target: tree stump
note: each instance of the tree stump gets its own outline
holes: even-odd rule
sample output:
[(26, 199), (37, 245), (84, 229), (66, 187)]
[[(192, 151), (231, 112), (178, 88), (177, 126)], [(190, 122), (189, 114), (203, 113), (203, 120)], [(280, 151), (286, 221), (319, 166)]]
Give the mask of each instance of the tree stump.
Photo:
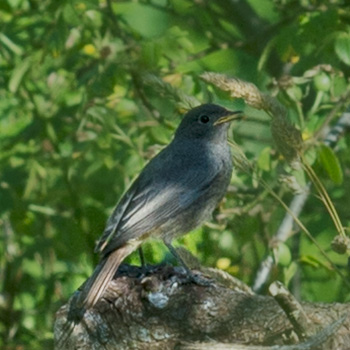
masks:
[[(298, 338), (295, 328), (285, 313), (273, 297), (254, 294), (248, 287), (221, 271), (214, 269), (202, 269), (194, 272), (205, 278), (211, 278), (211, 283), (205, 286), (191, 283), (182, 267), (156, 266), (141, 268), (123, 264), (102, 297), (92, 310), (78, 310), (75, 304), (79, 291), (56, 313), (55, 332), (55, 350), (92, 349), (144, 350), (203, 349), (242, 349), (237, 345), (277, 345), (303, 343), (304, 339)], [(350, 311), (350, 305), (337, 303), (332, 304), (310, 303), (302, 303), (302, 308), (316, 333), (328, 326)], [(350, 317), (343, 316), (343, 320), (325, 336), (320, 333), (314, 337), (318, 344), (314, 342), (302, 349), (320, 349), (335, 350), (350, 349)], [(300, 349), (294, 346), (289, 349)], [(219, 343), (222, 347), (214, 347)]]

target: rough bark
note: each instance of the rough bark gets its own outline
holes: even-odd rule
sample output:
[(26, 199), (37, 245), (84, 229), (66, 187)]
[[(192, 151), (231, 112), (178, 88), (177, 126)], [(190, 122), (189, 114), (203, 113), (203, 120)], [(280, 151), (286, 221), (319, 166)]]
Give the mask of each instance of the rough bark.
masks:
[[(192, 349), (202, 349), (199, 344), (212, 344), (211, 349), (217, 344), (277, 345), (298, 343), (302, 341), (297, 337), (292, 324), (273, 297), (253, 294), (249, 288), (242, 284), (236, 284), (232, 278), (217, 270), (207, 269), (203, 272), (198, 272), (202, 278), (209, 275), (212, 279), (210, 285), (200, 285), (192, 283), (181, 268), (165, 266), (152, 267), (144, 271), (139, 268), (124, 265), (120, 268), (117, 276), (110, 284), (103, 297), (92, 310), (79, 310), (74, 307), (79, 291), (75, 293), (68, 303), (57, 312), (55, 326), (55, 336), (56, 350), (88, 349), (149, 350)], [(301, 303), (303, 310), (317, 332), (340, 318), (350, 310), (350, 304), (341, 304)], [(316, 349), (337, 350), (350, 349), (350, 317), (343, 317), (344, 321), (323, 344)], [(214, 349), (229, 349), (223, 345)], [(304, 348), (309, 349), (316, 348), (312, 345)]]

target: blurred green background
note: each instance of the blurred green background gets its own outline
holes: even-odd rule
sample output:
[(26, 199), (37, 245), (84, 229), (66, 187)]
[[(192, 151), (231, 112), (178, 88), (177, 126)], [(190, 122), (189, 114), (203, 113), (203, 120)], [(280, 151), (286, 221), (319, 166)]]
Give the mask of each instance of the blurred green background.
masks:
[[(244, 101), (230, 99), (228, 95), (200, 79), (200, 73), (213, 71), (253, 82), (262, 90), (277, 97), (288, 109), (290, 118), (301, 130), (307, 146), (308, 160), (325, 185), (345, 227), (350, 227), (350, 135), (344, 134), (334, 152), (322, 146), (322, 130), (334, 124), (349, 104), (350, 46), (350, 8), (346, 1), (278, 0), (229, 1), (181, 0), (120, 1), (104, 0), (1, 0), (0, 5), (0, 323), (0, 348), (5, 349), (49, 349), (53, 347), (53, 322), (55, 313), (90, 274), (99, 258), (93, 252), (95, 242), (103, 231), (106, 219), (122, 194), (147, 161), (168, 143), (186, 108), (197, 103), (214, 102), (232, 109), (239, 108), (245, 111), (248, 119), (231, 127), (229, 137), (234, 139), (251, 163), (252, 170), (248, 172), (237, 169), (227, 196), (210, 223), (179, 240), (198, 257), (203, 265), (218, 267), (251, 284), (264, 257), (272, 252), (276, 263), (270, 281), (279, 279), (291, 287), (294, 293), (303, 300), (332, 302), (349, 300), (349, 288), (316, 247), (304, 234), (296, 235), (277, 248), (272, 239), (286, 212), (262, 184), (261, 178), (288, 204), (294, 194), (290, 176), (296, 175), (296, 188), (307, 181), (302, 170), (294, 171), (279, 154), (271, 137), (268, 115), (245, 105)], [(338, 233), (323, 204), (313, 190), (300, 218), (335, 265), (347, 276), (347, 256), (334, 253), (329, 245)], [(160, 242), (145, 243), (147, 262), (156, 263), (172, 259)], [(127, 259), (132, 263), (139, 264), (136, 253)]]

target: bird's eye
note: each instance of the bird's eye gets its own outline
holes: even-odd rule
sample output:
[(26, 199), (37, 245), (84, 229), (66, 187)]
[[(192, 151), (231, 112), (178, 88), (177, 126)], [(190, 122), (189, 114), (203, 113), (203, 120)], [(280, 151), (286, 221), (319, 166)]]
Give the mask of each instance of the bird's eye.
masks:
[(201, 115), (199, 119), (199, 121), (203, 124), (205, 124), (209, 122), (209, 117), (206, 115)]

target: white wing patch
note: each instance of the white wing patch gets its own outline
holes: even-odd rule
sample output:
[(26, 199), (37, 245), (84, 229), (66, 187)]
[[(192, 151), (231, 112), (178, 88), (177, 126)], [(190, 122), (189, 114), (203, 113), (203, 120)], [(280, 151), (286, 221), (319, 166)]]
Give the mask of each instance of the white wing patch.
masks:
[[(141, 222), (145, 220), (149, 219), (156, 222), (159, 219), (158, 214), (165, 215), (170, 211), (179, 206), (179, 194), (180, 188), (177, 186), (167, 186), (150, 198), (149, 194), (145, 194), (144, 200), (140, 200), (140, 202), (134, 207), (129, 211), (126, 214), (122, 219), (122, 223), (121, 227), (122, 231), (131, 229), (136, 226)], [(148, 223), (152, 226), (152, 222)]]

